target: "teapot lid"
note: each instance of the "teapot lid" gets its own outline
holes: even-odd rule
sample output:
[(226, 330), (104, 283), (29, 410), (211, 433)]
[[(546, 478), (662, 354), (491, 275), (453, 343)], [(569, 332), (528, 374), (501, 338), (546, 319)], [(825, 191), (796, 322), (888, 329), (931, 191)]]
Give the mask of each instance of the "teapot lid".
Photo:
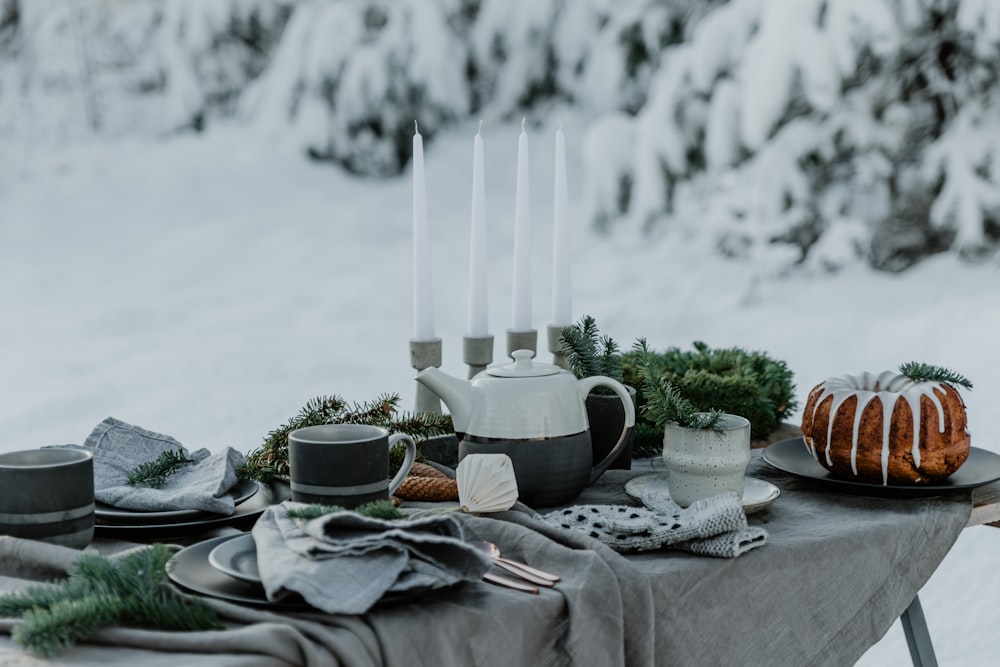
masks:
[(514, 359), (513, 363), (491, 366), (486, 369), (487, 374), (497, 377), (513, 377), (517, 378), (546, 376), (560, 373), (563, 369), (555, 365), (541, 362), (533, 362), (532, 358), (536, 354), (531, 349), (514, 350), (511, 355)]

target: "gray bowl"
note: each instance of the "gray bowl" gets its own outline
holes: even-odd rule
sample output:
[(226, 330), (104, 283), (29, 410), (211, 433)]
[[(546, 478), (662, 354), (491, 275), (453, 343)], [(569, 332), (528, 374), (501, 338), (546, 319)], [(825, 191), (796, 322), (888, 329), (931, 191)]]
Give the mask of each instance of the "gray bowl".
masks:
[(0, 454), (0, 505), (4, 509), (0, 514), (0, 534), (58, 544), (75, 548), (83, 548), (91, 543), (94, 532), (94, 483), (92, 454), (81, 449), (55, 447)]

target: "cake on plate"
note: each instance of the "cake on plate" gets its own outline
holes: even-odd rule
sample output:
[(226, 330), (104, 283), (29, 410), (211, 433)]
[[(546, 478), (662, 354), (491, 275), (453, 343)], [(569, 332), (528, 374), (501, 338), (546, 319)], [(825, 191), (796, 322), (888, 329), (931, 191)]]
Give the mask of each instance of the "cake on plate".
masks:
[[(916, 378), (887, 370), (879, 374), (867, 373), (831, 378), (814, 387), (808, 396), (803, 414), (802, 429), (806, 446), (818, 462), (835, 476), (841, 479), (886, 485), (927, 484), (945, 479), (960, 467), (968, 457), (970, 445), (965, 404), (951, 382)], [(946, 374), (942, 377), (958, 378), (958, 383), (972, 387), (962, 376)]]

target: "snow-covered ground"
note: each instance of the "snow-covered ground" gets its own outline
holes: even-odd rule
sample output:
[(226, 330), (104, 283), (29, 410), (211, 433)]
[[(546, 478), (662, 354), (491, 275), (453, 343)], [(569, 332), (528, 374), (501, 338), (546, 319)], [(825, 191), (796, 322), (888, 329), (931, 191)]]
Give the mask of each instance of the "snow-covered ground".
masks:
[[(163, 141), (131, 140), (41, 150), (25, 144), (0, 144), (0, 452), (83, 440), (96, 423), (109, 415), (175, 436), (189, 447), (252, 449), (313, 396), (335, 393), (358, 402), (397, 392), (409, 410), (415, 392), (407, 345), (412, 333), (410, 176), (386, 181), (358, 180), (328, 166), (311, 163), (278, 142), (265, 146), (242, 130), (220, 129), (201, 137), (179, 136)], [(777, 276), (768, 265), (722, 260), (712, 252), (712, 240), (664, 230), (652, 237), (596, 236), (578, 221), (573, 230), (574, 317), (589, 314), (625, 348), (642, 335), (657, 349), (694, 342), (759, 349), (788, 362), (795, 373), (800, 403), (813, 385), (833, 374), (891, 369), (910, 359), (947, 366), (967, 375), (976, 385), (966, 396), (974, 445), (1000, 453), (999, 433), (990, 419), (1000, 399), (1000, 295), (997, 264), (964, 265), (951, 256), (932, 259), (901, 275), (878, 274), (859, 265), (834, 275)], [(444, 370), (463, 375), (460, 340), (465, 328), (473, 127), (469, 124), (426, 146), (436, 325), (444, 346)], [(1000, 531), (986, 527), (967, 530), (921, 594), (941, 665), (990, 665), (996, 658), (995, 631), (1000, 584), (990, 557), (1000, 549)], [(515, 163), (518, 123), (484, 127), (489, 235), (490, 324), (499, 357), (510, 320)], [(579, 143), (584, 127), (580, 119), (552, 117), (550, 125), (530, 127), (532, 216), (535, 243), (533, 325), (543, 332), (549, 320), (554, 122), (561, 120), (568, 139), (571, 210), (582, 195)], [(898, 624), (861, 660), (861, 665), (909, 665), (909, 656)]]

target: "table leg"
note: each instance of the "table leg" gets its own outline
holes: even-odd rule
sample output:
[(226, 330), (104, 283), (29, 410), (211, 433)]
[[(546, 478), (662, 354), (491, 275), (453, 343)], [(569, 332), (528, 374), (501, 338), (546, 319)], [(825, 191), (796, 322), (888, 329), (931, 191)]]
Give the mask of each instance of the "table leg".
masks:
[(918, 594), (900, 617), (909, 650), (914, 667), (934, 667), (938, 666), (932, 642)]

